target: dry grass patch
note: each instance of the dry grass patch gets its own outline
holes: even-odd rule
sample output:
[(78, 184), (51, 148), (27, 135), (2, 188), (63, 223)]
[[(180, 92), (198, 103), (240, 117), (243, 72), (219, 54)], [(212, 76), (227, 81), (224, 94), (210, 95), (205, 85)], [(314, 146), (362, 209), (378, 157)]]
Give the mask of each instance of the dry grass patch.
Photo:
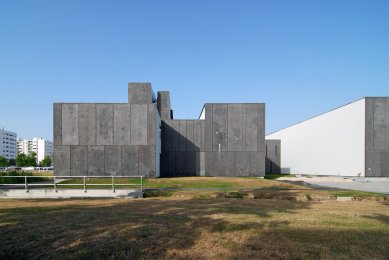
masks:
[(334, 201), (320, 202), (309, 201), (234, 199), (222, 199), (155, 198), (127, 200), (114, 199), (98, 200), (0, 200), (0, 223), (7, 223), (0, 226), (0, 258), (65, 258), (111, 258), (128, 259), (149, 258), (156, 259), (187, 258), (191, 259), (250, 258), (351, 258), (384, 259), (389, 257), (389, 206), (388, 202), (368, 201), (338, 202)]

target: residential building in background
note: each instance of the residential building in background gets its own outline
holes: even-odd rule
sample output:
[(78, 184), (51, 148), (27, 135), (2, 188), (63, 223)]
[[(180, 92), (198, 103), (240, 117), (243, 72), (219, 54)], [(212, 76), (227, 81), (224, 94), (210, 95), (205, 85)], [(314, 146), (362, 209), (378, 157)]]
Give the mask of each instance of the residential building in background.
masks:
[(316, 175), (327, 175), (373, 177), (389, 177), (389, 97), (366, 97), (299, 123), (266, 136), (266, 139), (277, 139), (281, 141), (282, 148), (280, 153), (282, 158), (281, 167), (281, 173)]
[(17, 139), (17, 151), (18, 153), (22, 153), (27, 155), (31, 153), (31, 152), (35, 152), (37, 156), (37, 163), (38, 163), (43, 160), (44, 156), (49, 156), (51, 157), (53, 153), (53, 142), (43, 138), (33, 138), (31, 139)]
[(0, 127), (0, 156), (2, 156), (6, 158), (7, 159), (15, 159), (17, 154), (17, 135), (15, 132), (7, 131), (4, 127)]

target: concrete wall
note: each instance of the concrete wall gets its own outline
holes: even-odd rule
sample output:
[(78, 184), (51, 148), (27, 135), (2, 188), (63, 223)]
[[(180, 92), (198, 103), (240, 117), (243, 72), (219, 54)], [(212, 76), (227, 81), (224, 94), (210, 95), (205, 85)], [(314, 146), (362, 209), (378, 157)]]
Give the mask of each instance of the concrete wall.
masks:
[(265, 170), (265, 152), (264, 129), (264, 121), (265, 109), (264, 104), (205, 104), (204, 111), (204, 120), (163, 120), (162, 127), (162, 139), (161, 174), (163, 176), (264, 176)]
[(266, 173), (281, 173), (281, 140), (265, 140), (266, 144)]
[(371, 97), (372, 98), (366, 98), (366, 147), (366, 177), (389, 177), (389, 97), (379, 97), (375, 98)]
[(54, 103), (54, 161), (55, 175), (60, 176), (70, 175), (75, 176), (87, 175), (104, 176), (118, 175), (116, 176), (141, 175), (154, 177), (159, 175), (160, 132), (159, 134), (160, 119), (156, 105), (153, 101), (151, 86), (147, 84), (129, 84), (129, 100), (135, 103), (115, 104), (74, 103), (76, 104)]
[(282, 173), (321, 175), (365, 176), (365, 98), (333, 110), (266, 136), (267, 139), (280, 139), (282, 144), (281, 156), (282, 160), (281, 164), (281, 168)]

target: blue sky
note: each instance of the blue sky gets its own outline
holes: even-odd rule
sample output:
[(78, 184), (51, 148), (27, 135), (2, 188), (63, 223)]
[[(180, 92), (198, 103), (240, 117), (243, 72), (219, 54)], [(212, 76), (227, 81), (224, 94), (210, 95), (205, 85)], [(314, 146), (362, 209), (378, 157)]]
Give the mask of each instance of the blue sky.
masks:
[(155, 90), (170, 90), (175, 118), (197, 118), (204, 102), (266, 102), (266, 132), (271, 132), (365, 96), (389, 96), (389, 1), (369, 0), (284, 1), (276, 0), (266, 1), (218, 0), (115, 1), (41, 0), (33, 1), (1, 0), (0, 8), (0, 125), (17, 132), (19, 137), (43, 137), (52, 139), (52, 102), (127, 102), (127, 82), (151, 82)]

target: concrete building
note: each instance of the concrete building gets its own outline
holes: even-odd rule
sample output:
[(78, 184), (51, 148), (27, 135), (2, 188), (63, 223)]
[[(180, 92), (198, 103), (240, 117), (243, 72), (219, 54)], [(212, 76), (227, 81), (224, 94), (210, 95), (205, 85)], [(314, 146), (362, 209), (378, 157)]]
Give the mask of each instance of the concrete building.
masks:
[(17, 151), (18, 153), (22, 153), (27, 155), (31, 153), (31, 152), (35, 152), (37, 156), (37, 163), (38, 163), (43, 160), (45, 156), (50, 156), (50, 158), (53, 154), (53, 142), (45, 139), (43, 138), (21, 139), (19, 139), (21, 138), (17, 139)]
[(149, 177), (174, 176), (264, 176), (265, 170), (265, 139), (264, 128), (265, 104), (205, 104), (199, 120), (173, 120), (169, 91), (159, 91), (156, 98), (149, 83), (129, 83), (129, 102), (124, 104), (114, 104), (54, 103), (54, 155), (55, 175), (141, 175)]
[(281, 153), (282, 160), (281, 165), (281, 173), (317, 175), (360, 176), (371, 177), (389, 177), (389, 97), (367, 97), (294, 125), (266, 136), (267, 139), (277, 139), (281, 141), (282, 148)]
[(271, 140), (267, 139), (266, 141), (265, 139), (266, 147), (266, 173), (274, 173), (278, 174), (281, 173), (281, 141), (279, 140)]
[(6, 158), (7, 159), (15, 159), (17, 154), (17, 135), (15, 132), (7, 131), (4, 127), (0, 127), (0, 156), (2, 156)]

